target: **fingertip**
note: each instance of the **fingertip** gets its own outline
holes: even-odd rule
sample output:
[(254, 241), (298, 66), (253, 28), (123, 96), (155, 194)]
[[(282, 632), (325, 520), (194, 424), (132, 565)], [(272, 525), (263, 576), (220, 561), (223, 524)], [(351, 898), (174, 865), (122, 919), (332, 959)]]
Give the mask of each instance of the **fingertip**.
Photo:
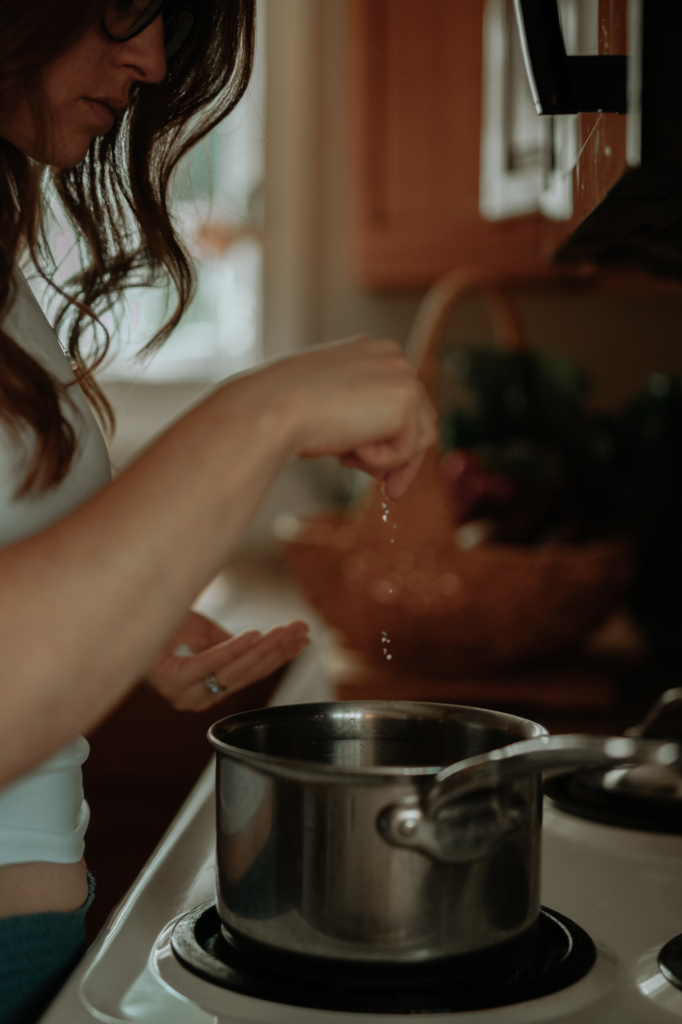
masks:
[(308, 624), (301, 620), (295, 620), (285, 625), (277, 626), (268, 631), (267, 635), (274, 637), (282, 637), (294, 641), (299, 637), (308, 634), (309, 628)]
[(403, 488), (397, 484), (390, 482), (388, 486), (382, 484), (382, 495), (390, 502), (398, 501), (404, 492)]
[(248, 630), (233, 638), (233, 641), (239, 641), (239, 646), (249, 649), (248, 648), (255, 645), (261, 638), (263, 634), (258, 630)]
[(412, 460), (407, 464), (389, 473), (384, 481), (383, 488), (384, 493), (389, 500), (396, 501), (402, 497), (416, 476), (421, 465), (422, 457)]
[(403, 469), (399, 469), (388, 475), (382, 486), (382, 491), (387, 500), (392, 501), (398, 501), (404, 494), (409, 482)]

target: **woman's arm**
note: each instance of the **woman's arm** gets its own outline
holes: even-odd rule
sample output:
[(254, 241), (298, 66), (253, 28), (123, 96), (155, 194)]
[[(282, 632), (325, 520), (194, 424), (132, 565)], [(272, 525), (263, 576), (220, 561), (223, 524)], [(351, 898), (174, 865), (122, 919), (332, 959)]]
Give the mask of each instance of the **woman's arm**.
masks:
[(222, 565), (280, 469), (293, 456), (337, 455), (383, 479), (388, 496), (398, 498), (416, 472), (424, 451), (435, 439), (433, 415), (414, 373), (396, 344), (359, 338), (285, 359), (227, 382), (150, 446), (124, 473), (72, 513), (45, 530), (0, 551), (0, 785), (34, 765), (101, 718), (147, 669), (198, 593)]

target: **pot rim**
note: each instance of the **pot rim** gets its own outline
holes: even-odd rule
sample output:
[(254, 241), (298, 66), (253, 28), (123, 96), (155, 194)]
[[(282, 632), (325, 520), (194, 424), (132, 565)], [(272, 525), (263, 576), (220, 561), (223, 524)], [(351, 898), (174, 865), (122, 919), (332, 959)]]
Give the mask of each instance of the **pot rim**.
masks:
[(548, 731), (540, 724), (516, 715), (471, 706), (431, 702), (379, 701), (361, 701), (315, 702), (283, 705), (247, 711), (226, 717), (213, 724), (208, 731), (208, 739), (217, 752), (269, 775), (310, 782), (336, 782), (375, 785), (379, 782), (390, 784), (402, 779), (421, 777), (426, 781), (450, 765), (423, 766), (381, 765), (335, 765), (286, 757), (248, 750), (220, 739), (215, 733), (224, 723), (257, 718), (265, 713), (271, 718), (286, 717), (305, 710), (309, 713), (315, 709), (321, 712), (332, 707), (342, 708), (347, 712), (365, 712), (373, 708), (394, 712), (397, 718), (411, 718), (419, 708), (423, 717), (435, 718), (445, 711), (449, 717), (471, 716), (489, 720), (495, 718), (509, 724), (518, 723), (525, 727), (524, 734), (509, 737), (508, 743), (547, 735)]

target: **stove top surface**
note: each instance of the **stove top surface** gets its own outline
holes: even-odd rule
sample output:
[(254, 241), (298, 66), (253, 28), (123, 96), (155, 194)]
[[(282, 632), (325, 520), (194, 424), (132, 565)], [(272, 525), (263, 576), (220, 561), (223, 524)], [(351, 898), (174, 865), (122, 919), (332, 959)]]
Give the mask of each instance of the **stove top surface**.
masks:
[(549, 779), (545, 782), (544, 791), (561, 810), (578, 817), (608, 825), (656, 833), (682, 835), (682, 801), (647, 800), (621, 792), (609, 791), (594, 785), (588, 772), (578, 770)]
[(198, 976), (230, 990), (280, 1004), (336, 1011), (390, 1014), (449, 1013), (506, 1006), (550, 995), (574, 984), (592, 968), (597, 954), (593, 941), (582, 928), (561, 914), (543, 908), (536, 927), (519, 941), (494, 950), (408, 971), (403, 967), (387, 967), (359, 972), (342, 964), (291, 965), (278, 959), (257, 960), (223, 935), (214, 902), (209, 902), (187, 913), (174, 925), (170, 944), (177, 959)]

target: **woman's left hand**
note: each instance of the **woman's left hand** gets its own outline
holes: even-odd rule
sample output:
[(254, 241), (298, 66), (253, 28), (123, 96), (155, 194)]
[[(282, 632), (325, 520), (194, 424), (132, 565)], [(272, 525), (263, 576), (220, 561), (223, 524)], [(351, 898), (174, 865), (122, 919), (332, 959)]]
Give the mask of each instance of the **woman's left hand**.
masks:
[[(308, 626), (300, 620), (262, 632), (253, 629), (233, 637), (214, 622), (195, 612), (190, 612), (155, 659), (145, 679), (155, 688), (177, 709), (200, 711), (220, 702), (227, 695), (269, 675), (294, 657), (309, 644)], [(222, 688), (221, 693), (213, 694), (206, 683), (207, 678)]]

